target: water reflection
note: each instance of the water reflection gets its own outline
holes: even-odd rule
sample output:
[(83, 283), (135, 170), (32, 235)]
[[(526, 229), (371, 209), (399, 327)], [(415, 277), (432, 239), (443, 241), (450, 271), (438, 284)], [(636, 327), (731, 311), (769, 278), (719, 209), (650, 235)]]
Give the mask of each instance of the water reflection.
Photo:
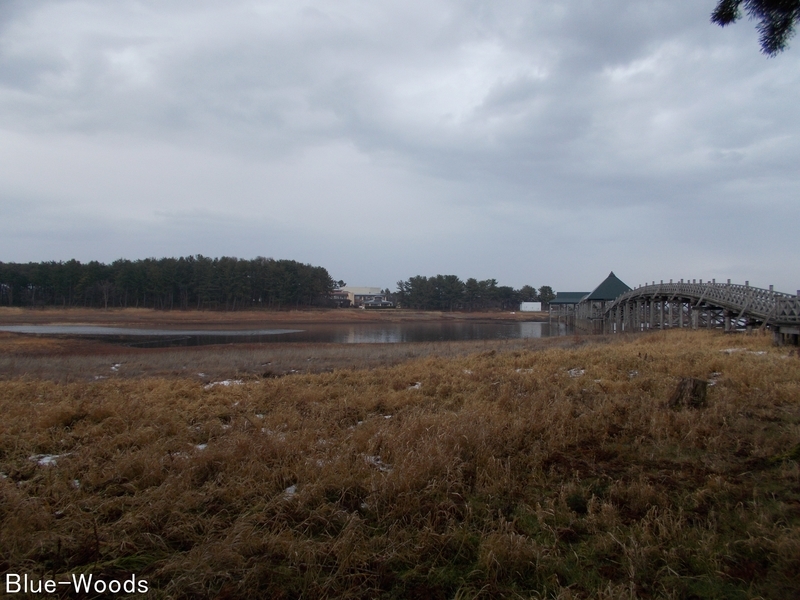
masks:
[(392, 343), (537, 338), (566, 335), (570, 332), (565, 324), (540, 322), (431, 322), (425, 323), (394, 323), (299, 325), (295, 328), (243, 330), (185, 330), (163, 329), (136, 329), (112, 327), (73, 325), (34, 325), (0, 326), (0, 331), (45, 335), (63, 335), (96, 338), (138, 347), (156, 347), (189, 346), (216, 344), (293, 342), (314, 343)]

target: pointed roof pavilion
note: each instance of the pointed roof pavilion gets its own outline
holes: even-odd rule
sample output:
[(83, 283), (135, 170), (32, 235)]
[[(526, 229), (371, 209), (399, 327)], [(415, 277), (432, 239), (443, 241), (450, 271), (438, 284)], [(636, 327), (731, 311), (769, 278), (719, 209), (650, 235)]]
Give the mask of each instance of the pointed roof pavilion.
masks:
[(584, 299), (591, 301), (608, 301), (613, 300), (622, 294), (632, 289), (619, 279), (612, 271), (606, 279), (591, 293)]

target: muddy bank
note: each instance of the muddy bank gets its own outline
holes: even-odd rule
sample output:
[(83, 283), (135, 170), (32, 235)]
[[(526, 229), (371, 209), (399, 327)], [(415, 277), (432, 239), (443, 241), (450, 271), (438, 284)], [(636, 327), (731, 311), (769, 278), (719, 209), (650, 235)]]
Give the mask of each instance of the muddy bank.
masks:
[(0, 307), (0, 325), (45, 324), (83, 324), (125, 327), (214, 328), (245, 328), (313, 324), (418, 322), (457, 321), (547, 321), (547, 313), (497, 311), (487, 312), (460, 312), (418, 311), (402, 309), (372, 310), (350, 309), (318, 309), (279, 311), (160, 311), (152, 309), (109, 309), (51, 308), (35, 309)]

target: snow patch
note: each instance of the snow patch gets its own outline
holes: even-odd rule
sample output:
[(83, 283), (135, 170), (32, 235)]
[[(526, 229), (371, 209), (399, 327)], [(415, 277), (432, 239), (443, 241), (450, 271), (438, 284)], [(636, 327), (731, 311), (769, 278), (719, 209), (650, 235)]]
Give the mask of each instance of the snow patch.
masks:
[(391, 472), (393, 469), (391, 465), (388, 465), (382, 461), (380, 457), (375, 455), (365, 455), (364, 458), (365, 462), (377, 468), (379, 471), (387, 473)]
[(70, 453), (58, 455), (48, 454), (39, 454), (30, 456), (29, 460), (37, 462), (38, 465), (43, 466), (54, 466), (57, 464), (57, 460), (61, 458), (69, 455)]
[(243, 380), (224, 380), (222, 381), (212, 382), (205, 385), (203, 389), (208, 390), (218, 385), (228, 387), (228, 386), (241, 385), (244, 383)]

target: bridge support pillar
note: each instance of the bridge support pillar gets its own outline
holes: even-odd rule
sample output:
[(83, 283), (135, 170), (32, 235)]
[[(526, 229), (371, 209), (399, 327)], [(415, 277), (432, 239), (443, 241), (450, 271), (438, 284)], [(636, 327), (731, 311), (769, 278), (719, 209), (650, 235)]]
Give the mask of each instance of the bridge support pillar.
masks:
[(665, 326), (664, 320), (665, 314), (665, 310), (663, 298), (659, 303), (659, 328), (663, 330)]
[(731, 314), (729, 310), (725, 310), (723, 313), (724, 329), (725, 332), (730, 332), (731, 330)]

